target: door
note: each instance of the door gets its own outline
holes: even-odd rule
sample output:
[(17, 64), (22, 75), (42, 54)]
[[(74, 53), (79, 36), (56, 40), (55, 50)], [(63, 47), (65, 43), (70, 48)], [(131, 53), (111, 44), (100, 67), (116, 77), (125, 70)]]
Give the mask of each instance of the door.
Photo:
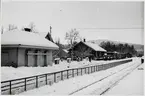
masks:
[(2, 66), (6, 65), (9, 61), (7, 60), (9, 60), (8, 57), (9, 56), (8, 53), (2, 53), (1, 58), (1, 64)]

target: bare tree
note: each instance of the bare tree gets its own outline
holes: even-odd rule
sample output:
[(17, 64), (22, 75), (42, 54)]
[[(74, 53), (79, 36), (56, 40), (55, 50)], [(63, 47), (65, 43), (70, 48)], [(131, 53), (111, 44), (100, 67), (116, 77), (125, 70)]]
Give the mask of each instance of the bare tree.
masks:
[(36, 30), (36, 24), (35, 26), (34, 22), (31, 22), (28, 26), (30, 27), (31, 31), (31, 32), (38, 33)]
[[(72, 29), (68, 32), (66, 32), (65, 39), (67, 40), (71, 47), (72, 47), (75, 42), (79, 39), (80, 39), (79, 33), (76, 29)], [(73, 55), (74, 53), (72, 49), (71, 53), (71, 57), (73, 61)]]
[(8, 27), (8, 31), (12, 30), (17, 29), (17, 28), (18, 27), (13, 24), (9, 24)]
[(65, 38), (68, 42), (71, 46), (75, 41), (79, 39), (79, 33), (76, 29), (72, 29), (68, 32), (66, 32)]
[(55, 41), (55, 43), (60, 44), (60, 38), (58, 37)]
[(33, 31), (34, 31), (35, 25), (32, 21), (29, 25), (30, 29)]

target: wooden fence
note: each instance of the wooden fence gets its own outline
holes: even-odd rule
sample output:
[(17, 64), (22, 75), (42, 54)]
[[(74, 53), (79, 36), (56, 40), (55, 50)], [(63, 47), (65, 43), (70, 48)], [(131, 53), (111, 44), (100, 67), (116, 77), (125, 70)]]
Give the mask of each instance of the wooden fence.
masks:
[(51, 86), (53, 83), (56, 83), (63, 80), (71, 78), (78, 76), (85, 75), (83, 74), (88, 74), (103, 70), (105, 70), (109, 68), (117, 66), (121, 64), (128, 63), (126, 62), (131, 62), (132, 60), (133, 59), (130, 59), (126, 60), (118, 61), (111, 63), (99, 65), (96, 65), (84, 67), (70, 69), (58, 71), (57, 72), (49, 73), (38, 75), (33, 76), (29, 77), (22, 78), (10, 80), (4, 81), (1, 82), (1, 93), (2, 95), (6, 95), (10, 94), (11, 95), (16, 94), (32, 89), (40, 87), (40, 86), (49, 85)]

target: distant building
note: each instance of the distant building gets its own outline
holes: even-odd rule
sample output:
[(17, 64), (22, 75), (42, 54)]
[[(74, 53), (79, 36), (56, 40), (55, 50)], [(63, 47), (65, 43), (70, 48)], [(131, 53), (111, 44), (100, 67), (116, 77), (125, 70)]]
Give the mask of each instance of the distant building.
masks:
[(65, 49), (61, 49), (59, 53), (60, 58), (66, 59), (68, 55), (68, 51)]
[(50, 41), (40, 36), (39, 34), (31, 32), (16, 30), (12, 30), (10, 31), (5, 33), (1, 35), (1, 65), (4, 66), (12, 66), (16, 67), (21, 66), (45, 66), (52, 65), (52, 51), (54, 50), (58, 50), (58, 46)]
[(59, 46), (59, 50), (53, 51), (53, 57), (56, 58), (66, 59), (68, 56), (68, 51), (67, 50), (63, 48), (61, 44), (59, 44), (55, 43)]
[(91, 59), (95, 59), (103, 57), (104, 53), (106, 53), (106, 50), (101, 47), (97, 44), (96, 44), (89, 42), (84, 42), (86, 41), (82, 42), (82, 41), (78, 43), (71, 48), (69, 50), (70, 57), (73, 53), (74, 58), (77, 57), (83, 57), (81, 58), (85, 57), (90, 56), (93, 58)]

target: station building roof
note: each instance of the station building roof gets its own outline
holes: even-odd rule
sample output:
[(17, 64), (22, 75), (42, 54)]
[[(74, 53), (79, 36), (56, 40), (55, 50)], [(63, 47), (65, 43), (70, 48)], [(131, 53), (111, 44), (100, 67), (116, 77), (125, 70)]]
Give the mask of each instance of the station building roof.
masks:
[(2, 34), (1, 35), (1, 43), (2, 47), (20, 47), (33, 48), (48, 49), (57, 50), (59, 47), (54, 43), (41, 36), (37, 33), (30, 32), (18, 30), (19, 29), (15, 29), (15, 30), (8, 31)]

